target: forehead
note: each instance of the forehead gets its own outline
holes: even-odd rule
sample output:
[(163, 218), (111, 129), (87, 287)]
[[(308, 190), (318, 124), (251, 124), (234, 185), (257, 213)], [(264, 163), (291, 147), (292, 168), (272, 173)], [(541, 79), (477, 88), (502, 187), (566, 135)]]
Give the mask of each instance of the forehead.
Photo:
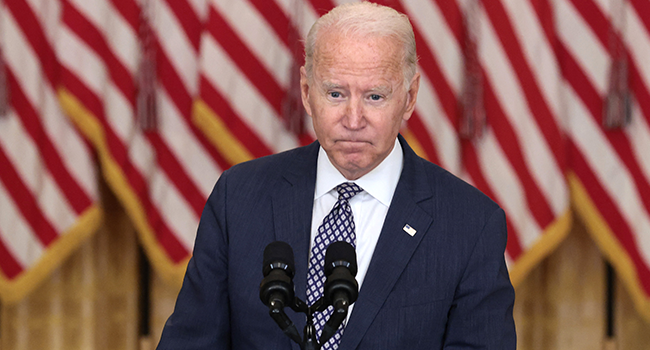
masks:
[(317, 42), (313, 58), (314, 70), (318, 76), (333, 74), (338, 75), (346, 75), (376, 77), (390, 80), (401, 79), (403, 62), (402, 48), (394, 38), (371, 35), (344, 35), (340, 32), (330, 31), (322, 34)]

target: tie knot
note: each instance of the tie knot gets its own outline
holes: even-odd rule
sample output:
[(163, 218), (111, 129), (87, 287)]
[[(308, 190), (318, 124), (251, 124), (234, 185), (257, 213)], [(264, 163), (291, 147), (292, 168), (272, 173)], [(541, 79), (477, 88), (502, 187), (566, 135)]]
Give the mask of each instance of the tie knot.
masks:
[(339, 200), (344, 199), (344, 200), (348, 200), (360, 192), (364, 190), (353, 182), (344, 182), (346, 183), (342, 183), (336, 187), (337, 191), (339, 195)]

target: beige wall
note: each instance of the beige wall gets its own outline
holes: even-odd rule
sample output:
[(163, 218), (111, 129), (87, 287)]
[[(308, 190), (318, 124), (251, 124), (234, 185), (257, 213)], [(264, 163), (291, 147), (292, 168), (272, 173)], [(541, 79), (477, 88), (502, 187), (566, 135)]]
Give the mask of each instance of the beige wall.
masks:
[[(16, 305), (2, 305), (0, 315), (0, 350), (7, 350), (109, 350), (154, 349), (167, 316), (171, 313), (177, 289), (164, 284), (154, 273), (151, 279), (150, 337), (142, 339), (139, 334), (139, 268), (137, 242), (134, 230), (114, 197), (105, 191), (104, 205), (107, 211), (106, 224), (40, 287), (30, 296)], [(558, 249), (533, 270), (522, 284), (516, 288), (515, 318), (518, 332), (518, 350), (592, 350), (596, 349), (645, 350), (650, 347), (650, 324), (644, 322), (636, 312), (626, 291), (617, 283), (615, 293), (615, 338), (606, 339), (606, 283), (604, 261), (580, 222)]]

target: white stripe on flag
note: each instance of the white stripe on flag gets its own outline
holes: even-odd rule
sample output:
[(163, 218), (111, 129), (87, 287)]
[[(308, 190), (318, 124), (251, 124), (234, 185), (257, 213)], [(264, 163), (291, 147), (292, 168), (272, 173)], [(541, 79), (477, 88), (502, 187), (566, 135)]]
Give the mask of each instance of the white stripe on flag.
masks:
[(169, 60), (183, 83), (183, 87), (175, 87), (178, 89), (184, 89), (192, 96), (198, 93), (197, 70), (197, 53), (195, 49), (191, 44), (181, 24), (171, 8), (168, 7), (167, 3), (163, 1), (157, 6), (157, 10), (154, 16), (154, 24), (153, 29), (157, 36), (163, 52), (158, 54), (164, 54)]
[(417, 98), (416, 109), (420, 116), (422, 121), (426, 128), (429, 135), (432, 135), (432, 141), (436, 146), (436, 151), (441, 163), (441, 166), (455, 174), (459, 174), (461, 167), (460, 145), (457, 132), (442, 108), (438, 97), (427, 76), (422, 75), (420, 81), (419, 93)]
[(514, 33), (522, 47), (526, 60), (529, 64), (535, 77), (535, 83), (539, 86), (545, 101), (550, 109), (553, 116), (555, 117), (556, 123), (560, 123), (559, 104), (559, 96), (558, 91), (559, 87), (560, 71), (557, 60), (536, 14), (531, 4), (530, 0), (507, 0), (502, 1), (505, 9), (509, 14), (508, 18), (512, 23), (515, 30)]
[(477, 148), (478, 160), (481, 171), (484, 176), (486, 181), (493, 190), (496, 199), (508, 214), (508, 219), (516, 231), (521, 245), (524, 251), (529, 248), (536, 242), (540, 235), (541, 230), (534, 217), (531, 216), (530, 209), (526, 201), (525, 193), (522, 187), (517, 174), (511, 165), (506, 155), (505, 155), (491, 129), (484, 134), (484, 136)]
[[(449, 84), (454, 94), (458, 94), (462, 86), (463, 55), (461, 47), (448, 26), (446, 20), (438, 7), (434, 5), (434, 1), (428, 1), (424, 2), (415, 0), (402, 1), (402, 2), (414, 26), (418, 28), (428, 46), (436, 58), (440, 67), (442, 73)], [(427, 48), (419, 48), (420, 51)]]
[(80, 40), (75, 33), (70, 30), (67, 26), (62, 26), (60, 32), (60, 37), (57, 46), (56, 54), (57, 54), (61, 64), (73, 72), (75, 72), (75, 76), (81, 81), (97, 96), (102, 96), (103, 89), (107, 80), (107, 73), (106, 68), (101, 58), (99, 57)]
[[(279, 117), (267, 101), (248, 81), (238, 67), (214, 40), (211, 36), (205, 36), (203, 41), (201, 66), (203, 75), (210, 83), (231, 105), (233, 109), (258, 135), (272, 151), (278, 152), (298, 146), (294, 135), (290, 134), (278, 121)], [(250, 101), (257, 101), (255, 104)]]
[(555, 215), (563, 212), (566, 208), (568, 199), (565, 186), (559, 184), (558, 179), (563, 180), (564, 178), (544, 137), (538, 127), (515, 72), (509, 62), (508, 55), (504, 52), (497, 35), (489, 25), (482, 28), (482, 41), (481, 57), (488, 79), (494, 91), (499, 103), (504, 109), (505, 117), (513, 128), (522, 151), (526, 165), (543, 194), (544, 200), (549, 202)]
[(209, 195), (217, 178), (221, 171), (211, 158), (203, 146), (192, 133), (187, 124), (183, 119), (170, 97), (164, 91), (159, 94), (160, 111), (159, 116), (161, 121), (158, 126), (158, 131), (162, 137), (165, 143), (176, 157), (184, 169), (193, 180), (205, 198)]
[(21, 213), (17, 211), (13, 202), (3, 183), (0, 181), (0, 235), (2, 235), (2, 240), (12, 255), (25, 270), (36, 262), (43, 252), (43, 246), (34, 234), (28, 223), (26, 223)]
[(220, 13), (245, 44), (247, 48), (253, 52), (255, 56), (283, 89), (289, 89), (291, 70), (295, 68), (293, 64), (293, 59), (291, 53), (273, 30), (260, 15), (256, 9), (252, 8), (247, 1), (214, 0), (212, 4), (215, 10)]
[(571, 128), (571, 135), (572, 139), (589, 165), (593, 170), (601, 185), (612, 199), (633, 233), (641, 254), (646, 265), (650, 266), (650, 236), (639, 234), (645, 232), (650, 232), (650, 219), (644, 209), (639, 193), (629, 172), (626, 167), (611, 147), (608, 141), (598, 125), (594, 124), (593, 120), (582, 102), (572, 89), (566, 88), (566, 95), (570, 102)]
[(558, 35), (558, 39), (566, 43), (566, 47), (586, 73), (591, 85), (601, 94), (607, 89), (607, 80), (605, 72), (608, 72), (610, 63), (609, 55), (606, 50), (600, 43), (583, 18), (571, 4), (567, 4), (568, 0), (561, 0), (557, 2), (559, 8), (557, 13), (558, 17), (556, 21), (558, 27), (557, 31)]
[(154, 204), (160, 212), (161, 218), (169, 226), (171, 230), (183, 245), (187, 251), (191, 251), (194, 243), (196, 228), (199, 218), (193, 213), (185, 199), (175, 186), (168, 178), (162, 169), (158, 169), (152, 175), (149, 181), (151, 196)]

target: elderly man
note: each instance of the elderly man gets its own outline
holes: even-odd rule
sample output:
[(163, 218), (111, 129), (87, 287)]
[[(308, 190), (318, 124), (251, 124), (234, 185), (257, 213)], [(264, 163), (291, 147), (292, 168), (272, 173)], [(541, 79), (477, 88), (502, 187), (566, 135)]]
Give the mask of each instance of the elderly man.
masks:
[[(286, 241), (295, 252), (295, 296), (311, 304), (322, 295), (324, 249), (333, 241), (345, 240), (355, 246), (358, 262), (359, 295), (347, 319), (323, 349), (515, 349), (516, 339), (512, 311), (514, 295), (504, 260), (506, 229), (504, 212), (486, 196), (444, 170), (418, 157), (399, 134), (400, 126), (411, 117), (416, 101), (420, 77), (416, 70), (415, 40), (408, 18), (389, 8), (368, 3), (341, 5), (319, 19), (311, 29), (306, 42), (306, 65), (300, 70), (302, 101), (311, 118), (318, 141), (308, 146), (237, 165), (222, 174), (204, 209), (191, 261), (174, 312), (166, 324), (158, 349), (298, 349), (268, 315), (268, 309), (259, 299), (263, 250), (271, 241)], [(288, 317), (301, 329), (307, 324), (305, 315), (287, 310)], [(314, 320), (318, 334), (329, 314), (316, 312)]]

